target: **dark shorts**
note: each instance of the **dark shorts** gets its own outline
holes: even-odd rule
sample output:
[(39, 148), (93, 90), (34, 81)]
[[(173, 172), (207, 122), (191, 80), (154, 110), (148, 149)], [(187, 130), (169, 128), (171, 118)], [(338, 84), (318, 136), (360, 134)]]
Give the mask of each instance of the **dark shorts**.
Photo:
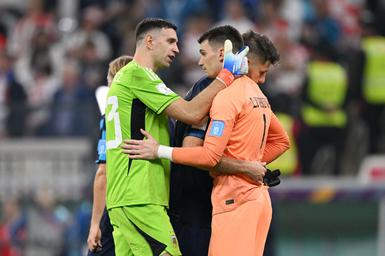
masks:
[(211, 229), (207, 227), (201, 227), (193, 225), (189, 223), (184, 223), (178, 227), (178, 232), (175, 228), (176, 235), (178, 239), (180, 248), (182, 255), (187, 256), (198, 256), (207, 255), (210, 241)]
[(179, 243), (179, 246), (183, 256), (197, 256), (208, 255), (208, 251), (211, 233), (211, 209), (199, 209), (199, 207), (194, 208), (188, 207), (183, 208), (179, 208), (180, 212), (176, 213), (171, 211), (169, 213), (172, 224)]
[(105, 208), (100, 224), (101, 234), (101, 238), (102, 248), (96, 252), (93, 252), (89, 251), (87, 255), (90, 256), (115, 256), (115, 249), (113, 237), (112, 235), (113, 229), (112, 225), (111, 225), (109, 217)]

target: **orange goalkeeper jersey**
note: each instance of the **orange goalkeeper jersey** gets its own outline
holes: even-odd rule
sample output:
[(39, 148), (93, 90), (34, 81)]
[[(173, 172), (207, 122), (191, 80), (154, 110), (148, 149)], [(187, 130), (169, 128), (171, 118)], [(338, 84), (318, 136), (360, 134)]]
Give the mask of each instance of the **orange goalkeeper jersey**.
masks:
[[(272, 112), (266, 96), (263, 94), (258, 85), (247, 76), (244, 76), (235, 80), (231, 86), (218, 93), (213, 102), (210, 112), (211, 121), (202, 147), (174, 148), (172, 156), (173, 162), (186, 165), (190, 165), (198, 167), (214, 167), (220, 160), (222, 156), (251, 161), (269, 162), (277, 157), (285, 151), (289, 145), (289, 141), (287, 135)], [(231, 210), (246, 200), (253, 200), (253, 198), (249, 198), (249, 194), (257, 185), (250, 179), (246, 175), (220, 175), (215, 178), (212, 198), (213, 200), (213, 213)]]

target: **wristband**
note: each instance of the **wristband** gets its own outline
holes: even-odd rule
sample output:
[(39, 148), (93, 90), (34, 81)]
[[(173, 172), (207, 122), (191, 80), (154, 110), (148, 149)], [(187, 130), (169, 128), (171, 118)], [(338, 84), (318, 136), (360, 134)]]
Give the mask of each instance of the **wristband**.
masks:
[(172, 161), (172, 157), (173, 147), (163, 146), (165, 145), (159, 145), (157, 153), (158, 158), (165, 158)]
[(219, 73), (216, 78), (218, 80), (222, 83), (227, 87), (234, 81), (234, 75), (228, 70), (223, 68)]

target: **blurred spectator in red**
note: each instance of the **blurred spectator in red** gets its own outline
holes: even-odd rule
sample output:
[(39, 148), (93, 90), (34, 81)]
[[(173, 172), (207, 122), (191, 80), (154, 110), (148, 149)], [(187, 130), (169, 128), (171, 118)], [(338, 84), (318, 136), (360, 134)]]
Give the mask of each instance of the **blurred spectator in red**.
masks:
[(2, 208), (3, 212), (3, 216), (0, 220), (0, 255), (5, 256), (21, 256), (23, 255), (26, 239), (26, 215), (22, 210), (18, 201), (15, 197), (5, 200)]
[(27, 53), (31, 50), (31, 42), (33, 37), (36, 33), (36, 30), (43, 30), (53, 37), (56, 37), (57, 30), (54, 21), (54, 17), (48, 12), (45, 11), (46, 7), (44, 4), (44, 0), (29, 0), (27, 12), (25, 14), (17, 23), (15, 28), (12, 28), (12, 33), (9, 41), (7, 44), (11, 54), (17, 58)]
[(5, 26), (3, 26), (0, 22), (0, 51), (4, 51), (5, 49), (7, 37), (6, 36), (6, 30)]
[(26, 102), (26, 94), (23, 87), (18, 83), (16, 79), (14, 74), (13, 63), (12, 59), (4, 50), (0, 51), (0, 137), (11, 136), (20, 136), (24, 134), (25, 130), (25, 123), (27, 111)]
[(0, 222), (0, 255), (5, 256), (12, 256), (12, 252), (10, 243), (10, 239), (9, 235), (5, 226)]
[(339, 0), (330, 1), (330, 10), (331, 16), (335, 18), (338, 22), (340, 24), (343, 35), (341, 39), (342, 43), (345, 48), (352, 44), (356, 44), (360, 39), (360, 26), (358, 18), (362, 10), (363, 6), (363, 1)]

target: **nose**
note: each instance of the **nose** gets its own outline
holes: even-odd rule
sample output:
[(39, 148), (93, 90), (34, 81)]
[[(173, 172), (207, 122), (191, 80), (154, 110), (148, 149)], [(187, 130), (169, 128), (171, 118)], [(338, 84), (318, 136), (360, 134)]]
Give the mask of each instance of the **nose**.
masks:
[(176, 44), (173, 50), (175, 53), (179, 53), (179, 49), (177, 45)]
[(198, 64), (200, 67), (203, 67), (203, 63), (202, 58), (200, 58)]
[(266, 80), (266, 76), (261, 76), (258, 80), (258, 85), (260, 85), (264, 84)]

